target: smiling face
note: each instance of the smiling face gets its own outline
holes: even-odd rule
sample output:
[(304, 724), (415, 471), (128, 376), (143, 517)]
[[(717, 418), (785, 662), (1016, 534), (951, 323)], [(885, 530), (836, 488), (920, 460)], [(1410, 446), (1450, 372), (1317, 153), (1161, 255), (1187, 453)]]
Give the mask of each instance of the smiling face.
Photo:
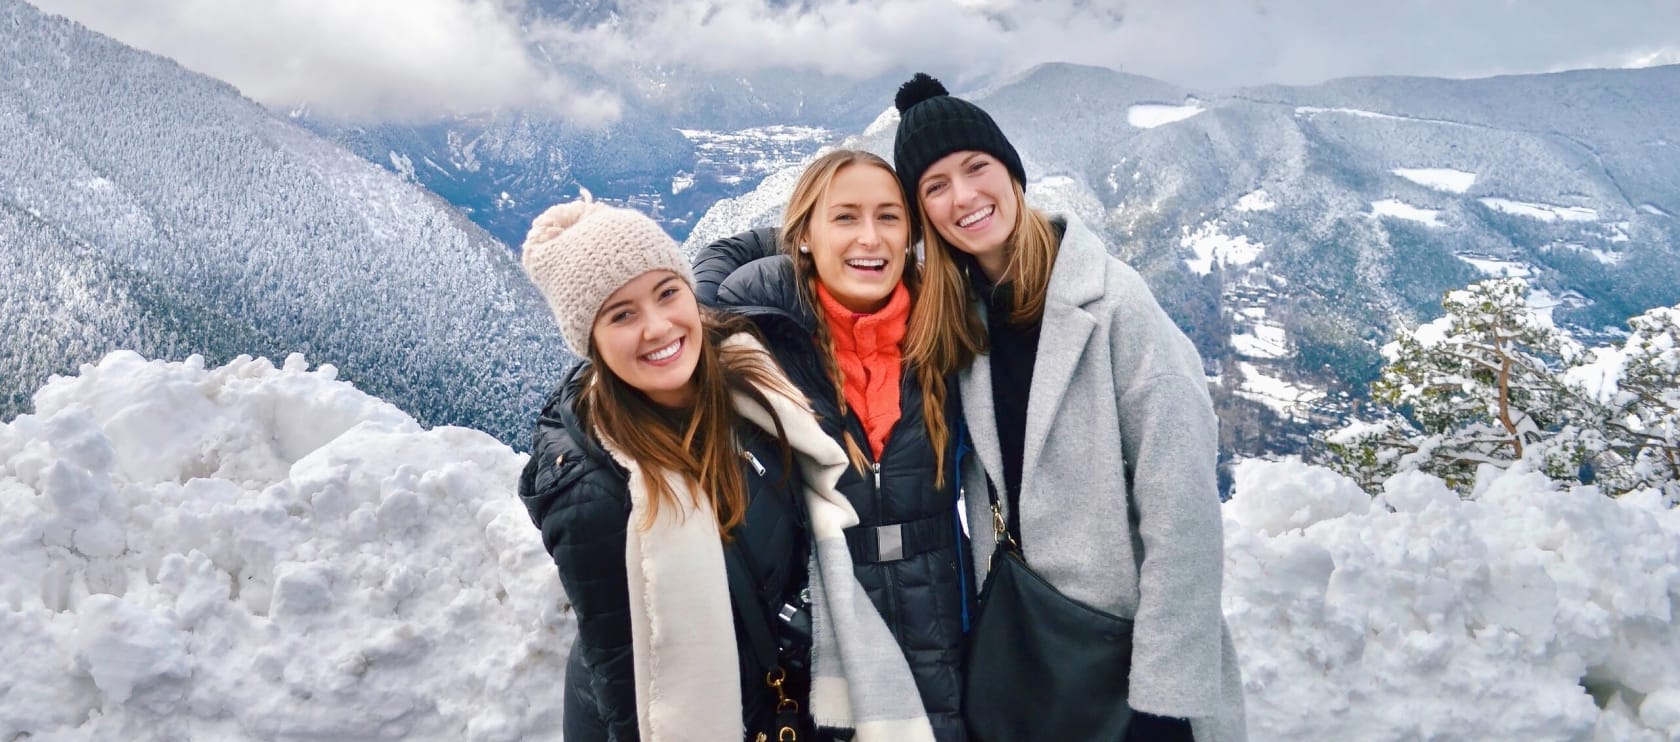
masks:
[[(1007, 261), (1005, 247), (1014, 229), (1021, 206), (1016, 196), (1009, 171), (997, 158), (984, 152), (970, 150), (952, 153), (938, 160), (923, 173), (917, 186), (919, 205), (938, 234), (952, 246), (976, 258), (984, 271), (996, 281)], [(1000, 269), (994, 275), (993, 267)]]
[(856, 313), (871, 313), (883, 308), (904, 274), (910, 230), (902, 193), (895, 176), (882, 168), (866, 164), (853, 164), (837, 171), (812, 212), (804, 242), (809, 248), (819, 281), (838, 302)]
[(596, 317), (591, 331), (592, 347), (606, 368), (627, 385), (640, 391), (656, 404), (671, 408), (682, 408), (691, 405), (694, 395), (694, 375), (703, 341), (702, 322), (696, 297), (686, 282), (671, 271), (651, 271), (629, 281), (607, 298)]

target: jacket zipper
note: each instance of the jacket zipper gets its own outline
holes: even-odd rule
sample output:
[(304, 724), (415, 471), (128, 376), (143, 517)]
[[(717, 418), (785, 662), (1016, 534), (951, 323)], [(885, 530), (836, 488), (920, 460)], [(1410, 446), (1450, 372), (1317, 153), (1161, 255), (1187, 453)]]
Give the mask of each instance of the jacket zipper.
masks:
[(758, 476), (764, 476), (766, 472), (765, 468), (755, 456), (749, 450), (742, 450), (741, 455), (751, 467)]

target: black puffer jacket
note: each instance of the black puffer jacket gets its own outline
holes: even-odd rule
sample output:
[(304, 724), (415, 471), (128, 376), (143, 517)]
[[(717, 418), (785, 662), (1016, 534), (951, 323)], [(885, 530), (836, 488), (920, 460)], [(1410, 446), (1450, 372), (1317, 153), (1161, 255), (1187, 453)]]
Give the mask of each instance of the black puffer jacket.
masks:
[[(570, 742), (602, 740), (635, 741), (638, 736), (625, 551), (630, 505), (626, 473), (581, 426), (574, 409), (582, 390), (582, 363), (572, 369), (545, 405), (536, 426), (531, 457), (522, 474), (519, 493), (555, 562), (579, 626), (565, 676), (564, 736)], [(807, 538), (793, 498), (802, 488), (797, 466), (785, 478), (781, 445), (773, 437), (747, 422), (740, 431), (743, 446), (765, 470), (746, 469), (749, 503), (744, 522), (730, 534), (744, 551), (766, 603), (784, 600), (805, 587)], [(737, 617), (737, 644), (740, 649), (745, 721), (751, 729), (768, 728), (775, 702), (762, 681), (766, 670), (754, 662)]]
[[(972, 583), (956, 509), (954, 442), (947, 445), (945, 486), (936, 488), (936, 458), (924, 424), (921, 389), (909, 367), (902, 373), (901, 414), (872, 473), (849, 469), (838, 485), (860, 516), (860, 525), (848, 531), (857, 576), (904, 651), (912, 669), (938, 740), (966, 740), (961, 714), (961, 654)], [(790, 378), (810, 398), (823, 429), (839, 441), (843, 425), (861, 445), (868, 439), (855, 413), (840, 417), (836, 392), (823, 366), (814, 337), (817, 319), (799, 296), (790, 259), (777, 255), (773, 230), (760, 229), (715, 242), (696, 254), (697, 293), (703, 303), (743, 314), (755, 320), (769, 348)], [(945, 404), (948, 430), (958, 430), (960, 406), (953, 392)]]

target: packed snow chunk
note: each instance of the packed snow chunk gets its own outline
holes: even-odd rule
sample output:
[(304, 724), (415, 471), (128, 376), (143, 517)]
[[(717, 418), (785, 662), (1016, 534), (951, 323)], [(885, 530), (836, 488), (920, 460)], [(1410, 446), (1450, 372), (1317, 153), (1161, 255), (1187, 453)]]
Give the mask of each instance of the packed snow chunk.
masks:
[(1454, 194), (1464, 194), (1472, 187), (1478, 174), (1449, 168), (1396, 168), (1391, 171), (1397, 176), (1426, 187)]
[(1377, 502), (1396, 512), (1407, 513), (1422, 512), (1432, 505), (1444, 507), (1456, 504), (1461, 498), (1439, 478), (1416, 471), (1406, 471), (1395, 475), (1383, 483), (1382, 492), (1377, 498)]
[(1590, 222), (1598, 220), (1599, 215), (1596, 210), (1589, 208), (1525, 202), (1499, 198), (1480, 198), (1479, 202), (1491, 209), (1500, 212), (1530, 218), (1549, 223), (1561, 221), (1572, 222)]
[(119, 598), (106, 595), (89, 596), (78, 612), (80, 622), (76, 632), (78, 664), (85, 668), (109, 704), (124, 704), (140, 689), (147, 697), (142, 700), (151, 712), (169, 714), (182, 697), (182, 683), (190, 674), (186, 634), (178, 630), (165, 615), (131, 605)]
[(183, 481), (197, 476), (243, 479), (273, 476), (310, 451), (356, 424), (368, 422), (417, 431), (414, 420), (394, 406), (336, 382), (337, 369), (325, 364), (313, 373), (278, 369), (266, 359), (242, 356), (220, 368), (205, 371), (202, 357), (194, 356), (182, 363), (150, 362), (127, 350), (110, 353), (96, 365), (83, 365), (80, 374), (48, 385), (34, 395), (36, 412), (46, 418), (77, 401), (86, 406), (116, 451), (117, 473), (141, 481)]
[(1185, 260), (1192, 271), (1200, 275), (1208, 275), (1216, 264), (1228, 268), (1251, 264), (1259, 258), (1265, 247), (1263, 243), (1251, 241), (1245, 236), (1229, 236), (1222, 233), (1217, 221), (1209, 221), (1192, 231), (1189, 226), (1181, 227), (1180, 247), (1193, 251), (1194, 257)]
[(1653, 204), (1645, 203), (1640, 205), (1641, 210), (1653, 215), (1667, 217), (1672, 216), (1667, 211)]
[(1188, 119), (1207, 110), (1197, 102), (1192, 101), (1184, 105), (1144, 104), (1131, 105), (1127, 113), (1127, 120), (1130, 125), (1137, 128), (1153, 128)]
[(540, 537), (514, 492), (525, 458), (478, 430), (445, 427), (424, 431), (403, 413), (295, 357), (278, 369), (266, 360), (243, 358), (210, 370), (197, 358), (184, 363), (149, 362), (132, 354), (114, 354), (75, 377), (56, 378), (36, 394), (38, 411), (0, 426), (0, 606), (0, 739), (559, 739), (564, 665), (576, 627)]
[(1316, 502), (1341, 485), (1296, 463), (1294, 470), (1238, 465), (1233, 498), (1226, 505), (1224, 607), (1243, 669), (1250, 736), (1255, 739), (1674, 739), (1679, 718), (1680, 638), (1672, 613), (1680, 601), (1680, 511), (1629, 498), (1607, 499), (1594, 487), (1563, 487), (1520, 466), (1490, 476), (1478, 500), (1461, 500), (1438, 480), (1415, 472), (1388, 480), (1375, 506), (1338, 515), (1309, 511), (1306, 528), (1290, 528), (1298, 502)]
[(1433, 227), (1443, 226), (1439, 220), (1439, 211), (1420, 208), (1411, 205), (1397, 199), (1390, 198), (1371, 202), (1372, 217), (1391, 217), (1420, 223)]
[(1235, 203), (1234, 208), (1239, 211), (1246, 212), (1258, 212), (1269, 211), (1277, 208), (1278, 204), (1265, 189), (1258, 189), (1240, 197)]
[(1353, 480), (1322, 467), (1312, 466), (1293, 458), (1280, 461), (1249, 459), (1238, 462), (1234, 468), (1232, 497), (1225, 507), (1226, 516), (1244, 527), (1275, 536), (1287, 530), (1303, 528), (1322, 521), (1364, 512), (1370, 507), (1371, 498)]

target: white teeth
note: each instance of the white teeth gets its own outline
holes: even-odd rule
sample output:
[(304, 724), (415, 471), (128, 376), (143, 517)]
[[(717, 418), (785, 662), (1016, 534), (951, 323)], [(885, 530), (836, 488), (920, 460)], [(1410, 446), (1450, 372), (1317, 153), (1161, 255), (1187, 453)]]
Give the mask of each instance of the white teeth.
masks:
[(960, 220), (957, 224), (961, 227), (967, 227), (992, 214), (995, 210), (995, 205), (976, 212)]
[(673, 356), (680, 350), (682, 340), (678, 339), (666, 347), (644, 355), (644, 358), (652, 362), (658, 362), (669, 358)]
[(846, 261), (848, 265), (855, 267), (873, 269), (884, 268), (887, 261), (884, 259), (854, 259)]

